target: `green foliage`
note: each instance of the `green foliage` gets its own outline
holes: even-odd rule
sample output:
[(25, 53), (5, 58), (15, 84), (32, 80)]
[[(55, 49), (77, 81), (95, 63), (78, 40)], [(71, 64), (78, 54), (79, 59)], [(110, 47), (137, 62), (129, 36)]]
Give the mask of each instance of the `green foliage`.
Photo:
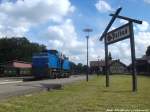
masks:
[(74, 74), (77, 74), (86, 73), (87, 69), (87, 66), (82, 64), (83, 63), (78, 63), (77, 65), (74, 63), (70, 64), (72, 65), (72, 72), (73, 70)]
[(36, 43), (32, 43), (24, 37), (22, 38), (1, 38), (0, 41), (0, 63), (1, 63), (14, 60), (30, 61), (31, 61), (31, 60), (33, 53), (37, 53), (42, 51), (46, 49), (47, 48), (43, 45), (40, 45)]
[(138, 81), (138, 92), (134, 93), (131, 90), (131, 76), (120, 75), (114, 75), (110, 77), (111, 81), (111, 86), (108, 88), (105, 87), (105, 76), (97, 77), (99, 78), (96, 77), (92, 79), (87, 82), (86, 81), (78, 82), (69, 85), (65, 85), (63, 89), (61, 90), (57, 90), (49, 92), (45, 92), (34, 94), (32, 94), (16, 98), (12, 98), (8, 100), (4, 101), (1, 101), (0, 106), (0, 112), (105, 112), (107, 108), (108, 109), (125, 109), (131, 111), (138, 110), (144, 110), (148, 109), (148, 112), (150, 111), (150, 77), (139, 76)]
[(111, 60), (112, 60), (111, 52), (109, 52), (108, 59)]

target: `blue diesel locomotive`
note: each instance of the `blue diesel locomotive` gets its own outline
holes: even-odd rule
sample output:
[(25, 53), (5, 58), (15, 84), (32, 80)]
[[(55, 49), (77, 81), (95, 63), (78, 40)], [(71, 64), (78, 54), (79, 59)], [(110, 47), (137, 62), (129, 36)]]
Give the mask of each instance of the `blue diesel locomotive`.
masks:
[(34, 55), (32, 58), (32, 73), (35, 77), (36, 78), (54, 78), (69, 77), (70, 75), (70, 61), (63, 55), (56, 50), (48, 50), (43, 52), (42, 52)]

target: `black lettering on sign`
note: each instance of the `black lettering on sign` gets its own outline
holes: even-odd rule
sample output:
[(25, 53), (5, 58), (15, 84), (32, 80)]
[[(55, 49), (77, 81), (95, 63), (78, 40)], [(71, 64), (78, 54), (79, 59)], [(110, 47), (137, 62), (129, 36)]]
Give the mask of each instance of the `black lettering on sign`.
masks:
[(118, 41), (122, 38), (129, 37), (130, 33), (129, 28), (129, 24), (125, 24), (127, 25), (123, 25), (123, 26), (113, 30), (109, 32), (108, 32), (106, 37), (107, 39), (106, 38), (107, 42), (107, 43), (116, 42), (118, 39)]

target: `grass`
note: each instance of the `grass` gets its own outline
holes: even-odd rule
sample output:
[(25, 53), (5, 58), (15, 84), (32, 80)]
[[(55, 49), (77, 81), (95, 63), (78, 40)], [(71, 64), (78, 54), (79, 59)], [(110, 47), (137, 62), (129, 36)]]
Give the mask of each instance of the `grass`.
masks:
[(150, 111), (150, 77), (139, 76), (138, 79), (138, 92), (134, 92), (130, 91), (132, 90), (131, 84), (132, 84), (131, 76), (121, 75), (114, 75), (110, 77), (111, 84), (112, 85), (108, 88), (105, 87), (105, 76), (95, 77), (88, 82), (82, 81), (74, 83), (67, 85), (61, 90), (56, 90), (49, 92), (42, 92), (37, 94), (33, 94), (19, 97), (11, 98), (7, 100), (3, 101), (0, 102), (0, 112), (104, 112), (108, 109), (120, 109), (133, 110), (137, 109), (144, 110), (147, 112)]

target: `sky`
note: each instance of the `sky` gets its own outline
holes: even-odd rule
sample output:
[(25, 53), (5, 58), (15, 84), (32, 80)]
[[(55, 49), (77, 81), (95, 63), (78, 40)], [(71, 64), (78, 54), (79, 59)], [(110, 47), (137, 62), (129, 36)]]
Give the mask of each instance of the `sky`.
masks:
[[(134, 24), (135, 47), (136, 51), (136, 57), (138, 58), (142, 57), (145, 53), (146, 49), (150, 44), (150, 0), (0, 0), (0, 38), (7, 37), (9, 38), (14, 36), (17, 37), (27, 37), (31, 42), (35, 42), (46, 45), (48, 49), (56, 49), (61, 52), (68, 56), (70, 60), (76, 63), (81, 63), (86, 64), (86, 34), (82, 29), (88, 28), (92, 28), (93, 32), (90, 33), (89, 44), (89, 60), (91, 61), (93, 60), (104, 59), (104, 45), (103, 41), (99, 41), (99, 38), (109, 22), (111, 18), (109, 15), (110, 13), (114, 13), (117, 8), (121, 7), (123, 8), (119, 15), (121, 15), (144, 21), (142, 25)], [(113, 59), (119, 59), (126, 64), (131, 64), (131, 58), (130, 43), (129, 39), (127, 39), (116, 43), (109, 46), (109, 50), (110, 51)], [(117, 19), (112, 26), (110, 30), (114, 29), (128, 22), (120, 19)]]

